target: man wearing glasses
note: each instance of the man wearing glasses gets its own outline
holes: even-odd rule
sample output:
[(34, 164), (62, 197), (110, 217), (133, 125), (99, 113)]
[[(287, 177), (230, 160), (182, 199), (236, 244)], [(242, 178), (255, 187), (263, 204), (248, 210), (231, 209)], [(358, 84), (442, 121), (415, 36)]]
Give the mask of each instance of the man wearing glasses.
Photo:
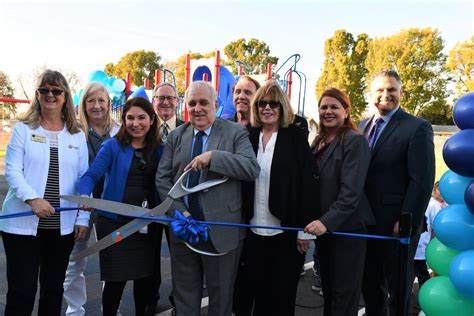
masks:
[[(158, 85), (153, 89), (153, 107), (160, 120), (160, 133), (163, 142), (165, 142), (170, 132), (185, 122), (177, 118), (176, 114), (176, 110), (178, 103), (178, 93), (175, 87), (169, 83), (165, 82)], [(157, 232), (156, 256), (161, 256), (161, 247), (163, 231), (164, 230), (167, 240), (168, 246), (169, 248), (169, 230), (167, 225), (158, 224), (159, 228)], [(161, 265), (157, 264), (155, 267), (154, 276), (155, 280), (154, 299), (157, 305), (160, 297), (159, 290), (161, 283)], [(174, 307), (175, 306), (174, 301), (173, 294), (171, 291), (169, 298), (170, 303)], [(159, 258), (155, 262), (160, 263)], [(159, 311), (156, 307), (155, 311)]]
[(154, 87), (153, 94), (153, 106), (155, 111), (159, 117), (161, 122), (160, 128), (160, 132), (163, 141), (166, 141), (168, 134), (178, 126), (184, 123), (184, 122), (176, 117), (176, 110), (178, 103), (178, 95), (177, 91), (175, 87), (169, 83), (164, 82)]

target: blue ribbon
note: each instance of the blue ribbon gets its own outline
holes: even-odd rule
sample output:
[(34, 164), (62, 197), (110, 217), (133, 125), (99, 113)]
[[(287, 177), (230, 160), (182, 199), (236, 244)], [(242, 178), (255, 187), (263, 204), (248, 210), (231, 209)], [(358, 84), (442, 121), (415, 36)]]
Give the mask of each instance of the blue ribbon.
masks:
[(191, 245), (195, 245), (199, 242), (208, 240), (208, 231), (209, 227), (203, 223), (196, 221), (190, 217), (185, 217), (180, 211), (175, 211), (175, 217), (170, 223), (170, 231), (176, 236), (182, 240), (191, 244)]
[[(206, 241), (208, 238), (208, 231), (211, 225), (232, 227), (255, 228), (292, 231), (304, 231), (304, 228), (277, 226), (269, 226), (245, 224), (221, 222), (195, 221), (191, 216), (185, 217), (180, 211), (175, 211), (175, 218), (164, 217), (142, 216), (128, 216), (130, 217), (151, 220), (170, 221), (170, 231), (176, 236), (186, 242), (194, 244), (200, 241)], [(328, 232), (326, 232), (329, 234), (363, 238), (367, 238), (387, 240), (396, 240), (403, 244), (409, 244), (411, 238), (400, 238), (388, 236), (342, 232)]]
[[(254, 225), (234, 223), (222, 222), (195, 221), (191, 216), (185, 217), (180, 211), (175, 211), (175, 215), (174, 218), (166, 217), (142, 216), (127, 215), (127, 217), (156, 221), (154, 220), (170, 222), (170, 231), (176, 236), (182, 240), (191, 244), (194, 245), (201, 241), (208, 241), (208, 232), (211, 225), (232, 227), (255, 228), (292, 231), (304, 231), (304, 228)], [(403, 244), (409, 244), (411, 238), (400, 238), (387, 236), (341, 232), (326, 232), (329, 234), (363, 238), (367, 238), (387, 240), (396, 240)], [(0, 215), (0, 219), (14, 218), (34, 215), (33, 211), (26, 211), (12, 214)], [(56, 212), (77, 210), (80, 208), (65, 207), (55, 208)]]
[[(0, 215), (0, 219), (4, 219), (29, 216), (36, 215), (31, 211), (24, 211), (22, 212)], [(55, 212), (78, 210), (80, 209), (77, 207), (58, 207), (60, 208), (55, 208)]]

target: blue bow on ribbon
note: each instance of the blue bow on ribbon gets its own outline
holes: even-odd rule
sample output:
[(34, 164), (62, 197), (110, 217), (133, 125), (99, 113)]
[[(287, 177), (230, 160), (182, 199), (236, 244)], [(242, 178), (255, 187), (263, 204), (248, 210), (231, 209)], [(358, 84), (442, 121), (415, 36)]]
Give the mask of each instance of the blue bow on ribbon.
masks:
[(194, 220), (191, 216), (185, 217), (180, 211), (175, 211), (174, 220), (169, 223), (170, 231), (176, 236), (182, 240), (192, 245), (194, 245), (201, 241), (208, 241), (208, 234), (209, 226), (203, 224), (198, 221)]

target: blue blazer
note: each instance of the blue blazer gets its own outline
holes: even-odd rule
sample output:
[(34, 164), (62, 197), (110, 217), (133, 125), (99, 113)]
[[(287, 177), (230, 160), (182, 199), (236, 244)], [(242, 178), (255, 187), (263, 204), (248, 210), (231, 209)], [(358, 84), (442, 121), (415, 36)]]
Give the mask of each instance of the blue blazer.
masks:
[[(122, 146), (116, 138), (113, 138), (104, 142), (96, 158), (85, 174), (80, 178), (79, 190), (80, 194), (90, 195), (98, 181), (105, 175), (104, 190), (102, 194), (102, 198), (108, 200), (122, 202), (126, 183), (130, 167), (134, 154), (134, 148), (130, 145)], [(156, 150), (156, 154), (159, 162), (163, 149), (161, 144)], [(157, 201), (160, 201), (157, 192), (155, 187), (155, 192), (157, 196)]]

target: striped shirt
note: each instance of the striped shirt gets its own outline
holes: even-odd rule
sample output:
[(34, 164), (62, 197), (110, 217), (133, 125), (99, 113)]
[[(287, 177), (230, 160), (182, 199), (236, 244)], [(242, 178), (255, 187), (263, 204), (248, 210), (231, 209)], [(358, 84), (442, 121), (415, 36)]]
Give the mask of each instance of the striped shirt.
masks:
[[(58, 135), (60, 131), (56, 132), (48, 131), (50, 136), (50, 160), (47, 180), (46, 184), (45, 191), (43, 198), (49, 202), (54, 209), (60, 207), (59, 190), (59, 171), (58, 148)], [(60, 229), (60, 213), (56, 212), (51, 216), (44, 218), (39, 219), (38, 228), (43, 229)]]

